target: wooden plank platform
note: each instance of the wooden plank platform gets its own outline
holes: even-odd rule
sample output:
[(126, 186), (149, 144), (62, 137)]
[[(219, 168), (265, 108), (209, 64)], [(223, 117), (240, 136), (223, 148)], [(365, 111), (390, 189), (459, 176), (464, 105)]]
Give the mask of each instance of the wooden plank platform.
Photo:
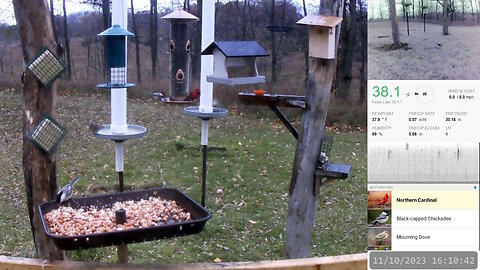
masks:
[(227, 269), (238, 270), (272, 270), (274, 269), (287, 270), (348, 270), (367, 269), (367, 252), (360, 254), (356, 254), (326, 257), (301, 259), (267, 261), (251, 262), (219, 263), (172, 264), (116, 264), (72, 261), (55, 261), (51, 262), (37, 259), (23, 258), (0, 256), (0, 270), (6, 269), (11, 270), (48, 270), (71, 269), (92, 270), (105, 269), (103, 270), (117, 269), (121, 270), (126, 269), (177, 269), (198, 270), (202, 269), (207, 270)]
[(243, 103), (250, 105), (262, 105), (271, 106), (288, 107), (301, 108), (305, 108), (305, 96), (293, 95), (269, 94), (260, 95), (256, 95), (253, 93), (242, 93), (244, 92), (238, 94), (239, 100)]

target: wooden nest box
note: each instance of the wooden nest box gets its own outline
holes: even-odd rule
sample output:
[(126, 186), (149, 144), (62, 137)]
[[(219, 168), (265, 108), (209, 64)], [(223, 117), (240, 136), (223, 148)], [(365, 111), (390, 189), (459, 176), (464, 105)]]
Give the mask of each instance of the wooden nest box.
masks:
[(336, 26), (342, 21), (342, 17), (328, 16), (315, 15), (311, 14), (313, 15), (308, 15), (297, 22), (297, 24), (308, 25), (309, 33), (309, 55), (310, 57), (326, 59), (334, 59), (336, 55), (335, 45), (336, 37), (335, 30), (336, 32)]
[(202, 53), (202, 55), (213, 55), (214, 61), (213, 75), (207, 77), (207, 81), (214, 83), (230, 85), (239, 85), (246, 84), (265, 83), (265, 76), (259, 76), (256, 64), (256, 57), (262, 57), (269, 56), (266, 50), (255, 41), (217, 41), (209, 45)]

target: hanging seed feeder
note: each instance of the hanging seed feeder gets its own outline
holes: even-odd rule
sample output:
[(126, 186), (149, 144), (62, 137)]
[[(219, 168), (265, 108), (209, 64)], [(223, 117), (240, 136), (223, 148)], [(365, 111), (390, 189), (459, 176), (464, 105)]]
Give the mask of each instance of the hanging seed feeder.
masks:
[(45, 114), (39, 122), (27, 137), (37, 146), (41, 149), (48, 154), (54, 153), (60, 144), (64, 137), (67, 131), (62, 125), (50, 116), (51, 115)]
[(126, 11), (126, 5), (123, 5), (123, 1), (113, 1), (112, 26), (98, 35), (105, 39), (106, 65), (107, 67), (106, 82), (97, 86), (101, 88), (111, 89), (111, 123), (108, 125), (104, 125), (98, 130), (93, 133), (96, 138), (109, 139), (115, 142), (115, 165), (119, 180), (119, 189), (122, 193), (124, 189), (123, 177), (124, 167), (123, 142), (129, 139), (134, 139), (143, 137), (146, 133), (146, 128), (142, 126), (130, 124), (126, 123), (127, 109), (127, 89), (135, 85), (127, 82), (127, 37), (134, 35), (126, 30), (127, 23), (124, 14)]
[(31, 62), (27, 64), (27, 69), (31, 71), (35, 76), (45, 87), (49, 87), (57, 78), (59, 78), (66, 69), (66, 66), (54, 55), (52, 51), (46, 47), (44, 47)]
[(116, 23), (115, 25), (99, 34), (97, 35), (105, 38), (106, 48), (105, 48), (107, 63), (107, 83), (98, 85), (98, 87), (103, 88), (126, 88), (134, 86), (134, 84), (128, 83), (126, 81), (126, 37), (131, 37), (134, 35), (132, 33), (122, 28)]
[(170, 96), (161, 100), (167, 103), (185, 103), (185, 99), (189, 93), (189, 66), (191, 49), (190, 32), (190, 22), (199, 21), (199, 18), (181, 9), (178, 9), (162, 17), (162, 20), (169, 21), (170, 23), (170, 41), (169, 45), (170, 63)]

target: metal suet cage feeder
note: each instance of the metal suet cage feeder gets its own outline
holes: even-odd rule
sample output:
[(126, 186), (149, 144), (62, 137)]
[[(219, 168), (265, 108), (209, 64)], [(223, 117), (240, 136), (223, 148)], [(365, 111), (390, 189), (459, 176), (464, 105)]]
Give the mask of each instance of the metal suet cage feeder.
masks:
[(325, 154), (327, 157), (330, 156), (333, 143), (333, 138), (332, 136), (324, 135), (321, 142), (320, 152)]
[(45, 114), (39, 122), (30, 133), (28, 137), (33, 143), (41, 149), (48, 154), (54, 153), (58, 147), (60, 143), (66, 134), (67, 130), (61, 124), (48, 114)]
[(57, 78), (59, 78), (66, 69), (66, 67), (63, 62), (58, 59), (55, 55), (48, 47), (44, 47), (31, 61), (27, 66), (27, 69), (31, 71), (34, 75), (45, 87), (49, 87)]
[(98, 87), (103, 88), (126, 88), (134, 86), (134, 84), (128, 83), (126, 81), (126, 38), (130, 36), (134, 36), (132, 33), (124, 29), (119, 25), (115, 25), (97, 35), (105, 38), (105, 42), (106, 64), (108, 72), (107, 73), (107, 83), (98, 85)]

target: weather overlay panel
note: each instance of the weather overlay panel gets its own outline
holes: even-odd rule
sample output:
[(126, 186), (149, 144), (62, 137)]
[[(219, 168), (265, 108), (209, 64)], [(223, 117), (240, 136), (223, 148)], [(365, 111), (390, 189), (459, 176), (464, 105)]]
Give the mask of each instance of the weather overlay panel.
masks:
[(368, 85), (368, 177), (367, 222), (369, 259), (369, 269), (478, 269), (479, 231), (479, 164), (480, 134), (477, 123), (480, 118), (480, 81), (391, 81), (369, 80)]

